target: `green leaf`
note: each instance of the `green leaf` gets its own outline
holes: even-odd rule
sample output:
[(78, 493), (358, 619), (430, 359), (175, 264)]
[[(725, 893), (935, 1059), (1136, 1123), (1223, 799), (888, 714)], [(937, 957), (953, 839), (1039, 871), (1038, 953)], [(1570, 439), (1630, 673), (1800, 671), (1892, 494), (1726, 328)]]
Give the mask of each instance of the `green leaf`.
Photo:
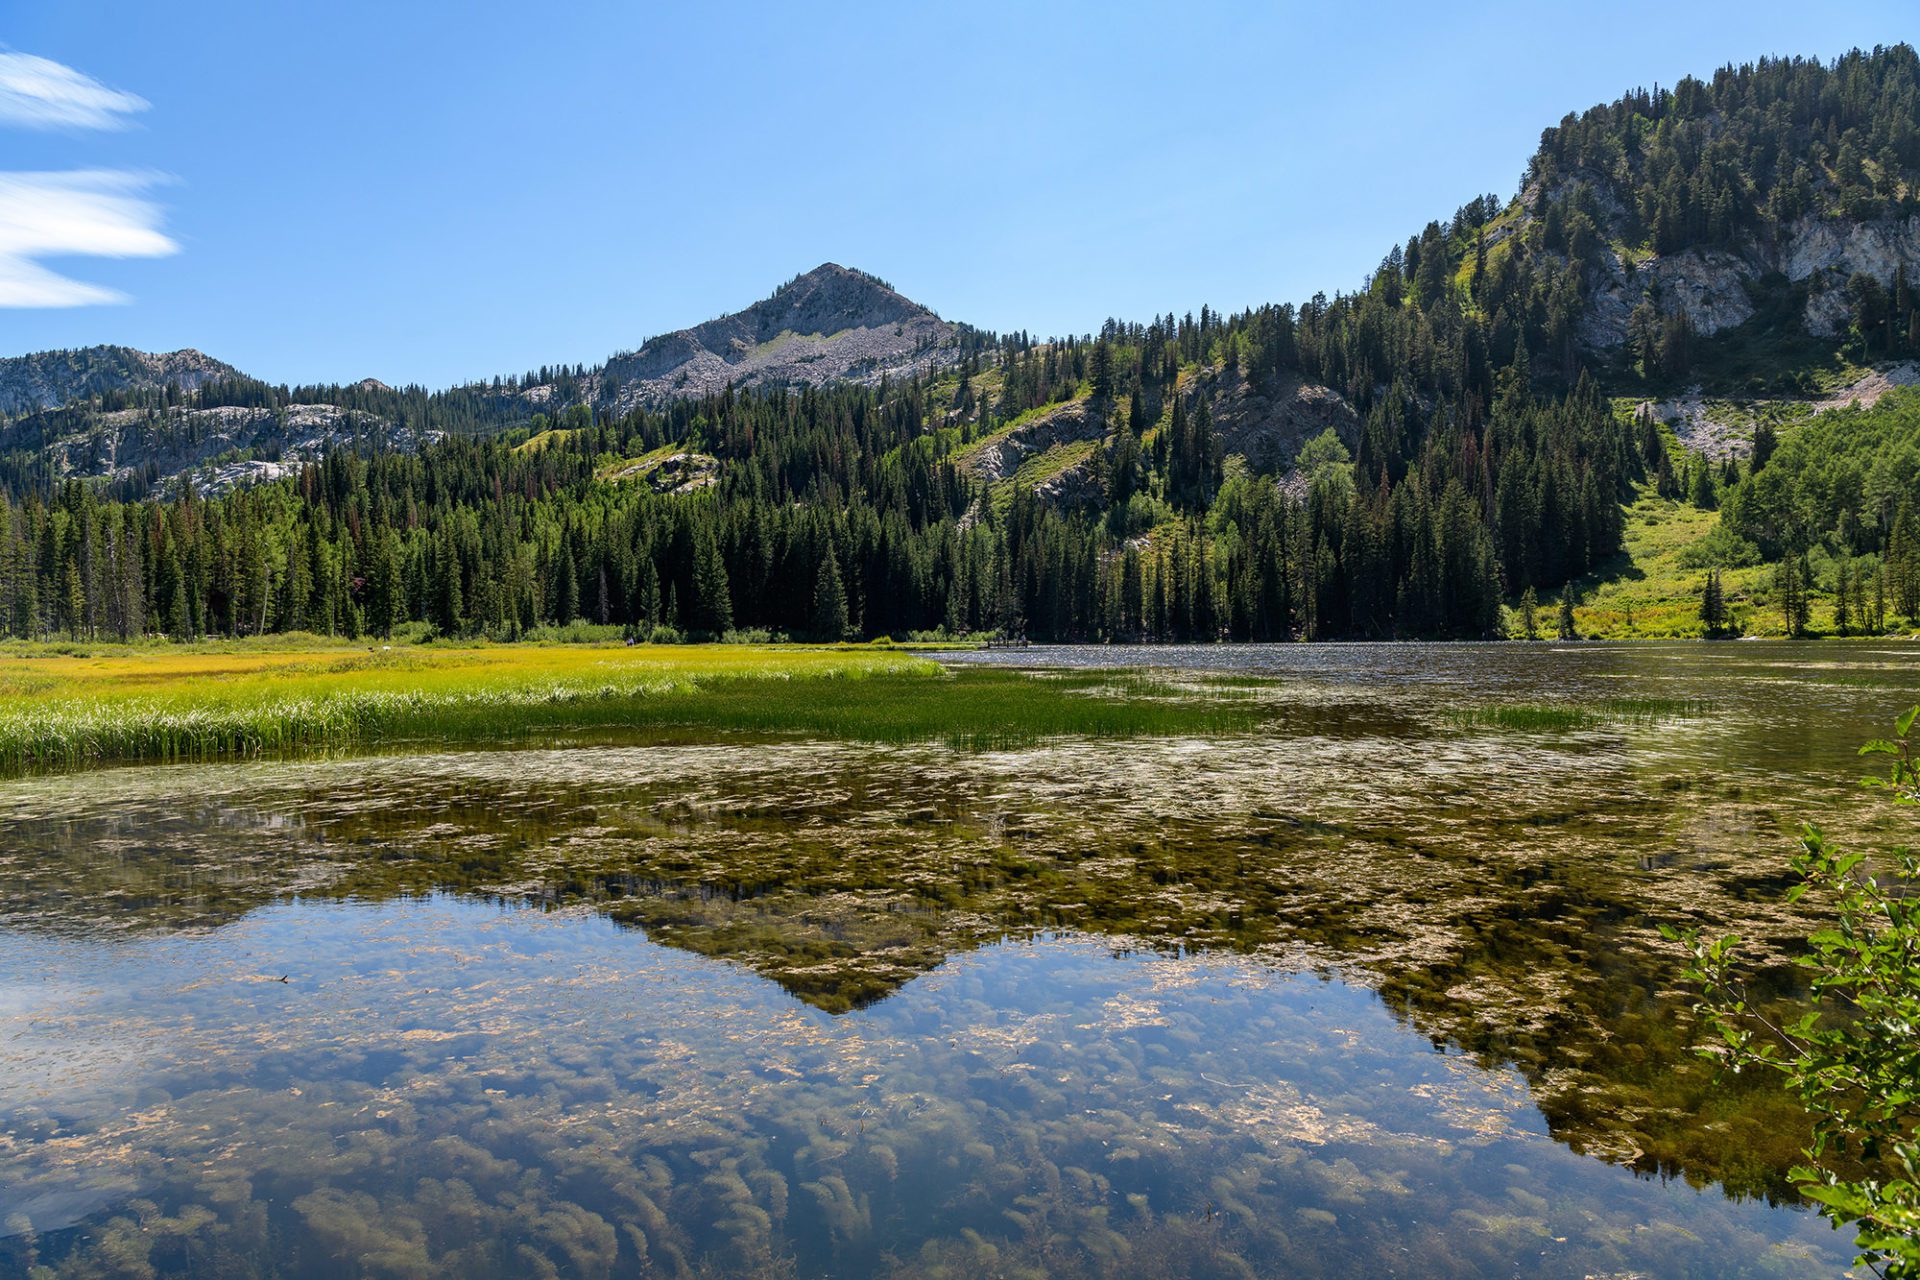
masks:
[(1816, 1184), (1803, 1186), (1800, 1191), (1807, 1199), (1850, 1214), (1858, 1213), (1864, 1203), (1863, 1197), (1857, 1192), (1847, 1187)]

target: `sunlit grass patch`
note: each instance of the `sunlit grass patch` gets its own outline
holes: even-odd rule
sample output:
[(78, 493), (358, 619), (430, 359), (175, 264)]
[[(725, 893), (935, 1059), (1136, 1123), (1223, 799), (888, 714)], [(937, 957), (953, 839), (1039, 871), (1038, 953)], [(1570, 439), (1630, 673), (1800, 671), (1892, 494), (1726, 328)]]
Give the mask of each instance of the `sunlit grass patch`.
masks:
[(1254, 710), (1133, 674), (1078, 673), (1063, 679), (989, 668), (950, 671), (913, 654), (872, 647), (815, 648), (712, 645), (626, 648), (516, 646), (352, 648), (313, 650), (151, 650), (16, 659), (0, 666), (0, 773), (123, 762), (189, 760), (385, 746), (479, 744), (590, 733), (798, 735), (888, 743), (938, 741), (966, 750), (1002, 749), (1060, 736), (1118, 737), (1235, 732), (1256, 726)]

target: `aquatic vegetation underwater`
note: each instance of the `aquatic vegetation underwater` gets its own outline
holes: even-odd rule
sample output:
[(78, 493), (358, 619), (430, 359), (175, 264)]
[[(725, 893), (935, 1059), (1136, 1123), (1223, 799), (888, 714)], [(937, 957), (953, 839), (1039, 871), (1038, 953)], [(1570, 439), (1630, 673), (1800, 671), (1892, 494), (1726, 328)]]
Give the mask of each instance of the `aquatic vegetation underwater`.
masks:
[[(125, 978), (66, 1004), (90, 1026), (57, 1086), (13, 1077), (6, 1098), (24, 1142), (0, 1154), (9, 1222), (0, 1257), (50, 1275), (491, 1277), (533, 1275), (1172, 1276), (1486, 1274), (1544, 1254), (1544, 1273), (1582, 1275), (1678, 1260), (1707, 1275), (1716, 1255), (1757, 1259), (1756, 1274), (1795, 1275), (1825, 1254), (1811, 1218), (1629, 1178), (1541, 1138), (1523, 1082), (1434, 1051), (1365, 990), (1228, 956), (1194, 961), (1064, 938), (999, 944), (958, 960), (868, 1011), (835, 1019), (795, 1004), (741, 971), (636, 940), (574, 910), (532, 915), (437, 898), (384, 904), (279, 904), (249, 918), (212, 954), (184, 934), (141, 941), (137, 976), (124, 960), (74, 975)], [(259, 971), (261, 954), (299, 956), (287, 984)], [(20, 1083), (42, 1085), (40, 1104), (17, 1102)]]
[[(67, 1276), (132, 1273), (416, 1276), (874, 1274), (1046, 1276), (1483, 1273), (1545, 1248), (1561, 1275), (1683, 1259), (1705, 1273), (1715, 1250), (1760, 1259), (1759, 1274), (1795, 1274), (1823, 1254), (1804, 1218), (1627, 1179), (1539, 1139), (1523, 1085), (1427, 1047), (1362, 989), (1265, 973), (1251, 961), (1118, 957), (1096, 943), (1041, 939), (972, 955), (858, 1018), (826, 1020), (723, 966), (649, 946), (572, 912), (527, 917), (429, 899), (374, 911), (287, 905), (257, 915), (212, 959), (181, 937), (141, 946), (151, 983), (182, 986), (172, 1018), (115, 993), (82, 1004), (111, 1037), (78, 1072), (120, 1115), (77, 1122), (27, 1108), (18, 1126), (37, 1142), (39, 1202), (19, 1207), (0, 1254)], [(140, 1062), (140, 1080), (115, 1079), (99, 1061), (161, 1033), (172, 1055)], [(261, 981), (241, 944), (302, 955), (294, 982)], [(60, 1213), (102, 1204), (77, 1237)], [(387, 963), (404, 946), (407, 974)]]
[[(930, 736), (888, 742), (749, 726), (558, 736), (505, 749), (325, 756), (19, 777), (0, 792), (0, 1271), (52, 1276), (991, 1275), (1805, 1275), (1844, 1267), (1846, 1241), (1788, 1201), (1804, 1116), (1763, 1081), (1722, 1081), (1690, 1051), (1696, 1031), (1657, 920), (1740, 931), (1767, 967), (1766, 1007), (1792, 1008), (1791, 953), (1807, 922), (1779, 900), (1773, 840), (1852, 791), (1854, 741), (1910, 672), (1887, 668), (1872, 686), (1807, 676), (1790, 651), (1750, 646), (1737, 674), (1660, 654), (1515, 648), (1272, 657), (1294, 671), (985, 671), (1068, 706), (1143, 704), (1254, 727), (1128, 736), (1056, 734), (985, 752)], [(1711, 717), (1623, 717), (1577, 732), (1455, 727), (1462, 708), (1543, 700), (1713, 706)], [(812, 690), (884, 689), (883, 675), (806, 684)]]

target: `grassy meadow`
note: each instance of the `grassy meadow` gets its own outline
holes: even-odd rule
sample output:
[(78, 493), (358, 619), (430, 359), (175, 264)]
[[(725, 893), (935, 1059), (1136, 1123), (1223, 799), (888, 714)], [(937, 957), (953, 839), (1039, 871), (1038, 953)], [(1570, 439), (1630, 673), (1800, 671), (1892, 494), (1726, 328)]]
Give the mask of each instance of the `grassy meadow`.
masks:
[(1234, 730), (1254, 725), (1256, 712), (1225, 689), (1216, 696), (1134, 673), (1034, 674), (989, 668), (952, 670), (912, 652), (869, 646), (819, 647), (749, 645), (597, 646), (575, 645), (353, 646), (312, 642), (95, 648), (65, 652), (34, 646), (0, 646), (0, 774), (146, 761), (196, 760), (334, 750), (511, 742), (593, 733), (797, 735), (880, 742), (940, 741), (964, 749), (995, 749), (1062, 735), (1117, 737)]
[[(1712, 558), (1705, 549), (1720, 520), (1719, 513), (1658, 495), (1645, 483), (1625, 509), (1625, 554), (1576, 582), (1575, 627), (1581, 637), (1608, 640), (1675, 640), (1704, 638), (1706, 628), (1700, 616), (1701, 592)], [(1776, 562), (1722, 568), (1722, 581), (1732, 634), (1762, 638), (1786, 638), (1788, 631), (1773, 585)], [(1810, 592), (1809, 637), (1841, 636), (1833, 593), (1816, 584)], [(1560, 591), (1539, 594), (1535, 626), (1542, 637), (1554, 636)], [(1519, 638), (1523, 631), (1519, 609), (1510, 601), (1504, 608), (1506, 635)], [(1896, 638), (1910, 635), (1897, 617), (1889, 616), (1890, 632)]]
[[(1643, 484), (1625, 511), (1625, 554), (1622, 561), (1577, 583), (1576, 627), (1582, 635), (1611, 639), (1671, 640), (1701, 637), (1700, 592), (1707, 570), (1698, 563), (1696, 549), (1718, 525), (1719, 514), (1656, 495), (1651, 484)], [(1784, 621), (1770, 605), (1772, 565), (1725, 569), (1723, 579), (1730, 615), (1744, 634), (1784, 635)], [(1542, 596), (1538, 625), (1544, 634), (1552, 634), (1558, 592)], [(1509, 625), (1509, 635), (1519, 632), (1517, 615)]]

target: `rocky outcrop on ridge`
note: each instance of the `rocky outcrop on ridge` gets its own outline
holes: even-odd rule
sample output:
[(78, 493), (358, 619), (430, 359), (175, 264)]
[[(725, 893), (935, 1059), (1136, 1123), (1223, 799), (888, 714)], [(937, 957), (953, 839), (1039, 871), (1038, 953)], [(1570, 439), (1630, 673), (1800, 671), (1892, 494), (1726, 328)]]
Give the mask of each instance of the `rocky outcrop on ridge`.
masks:
[[(317, 461), (336, 449), (375, 448), (411, 451), (428, 442), (432, 435), (398, 427), (381, 417), (328, 404), (293, 404), (278, 408), (220, 407), (203, 409), (123, 410), (97, 414), (87, 431), (54, 439), (44, 447), (56, 474), (65, 476), (124, 478), (143, 473), (156, 479), (190, 476), (198, 492), (215, 493), (292, 474), (303, 462)], [(0, 448), (5, 445), (7, 432), (0, 429)]]

